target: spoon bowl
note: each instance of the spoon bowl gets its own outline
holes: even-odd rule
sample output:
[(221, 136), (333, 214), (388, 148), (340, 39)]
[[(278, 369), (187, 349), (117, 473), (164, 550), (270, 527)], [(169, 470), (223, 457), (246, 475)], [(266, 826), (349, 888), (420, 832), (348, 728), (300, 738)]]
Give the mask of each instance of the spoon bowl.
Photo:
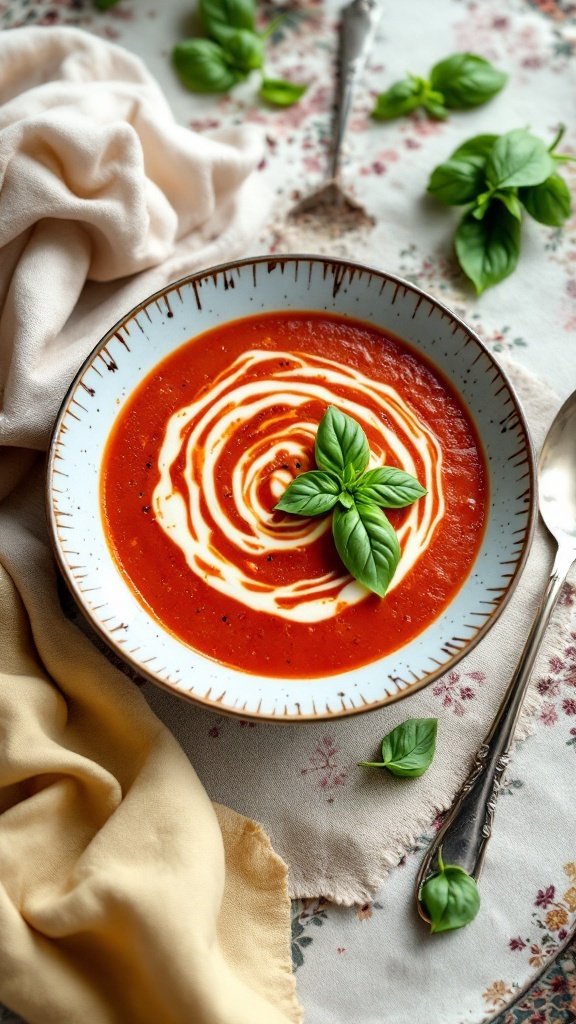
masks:
[(539, 485), (539, 505), (540, 513), (548, 529), (559, 543), (576, 548), (576, 392), (569, 397), (560, 410), (549, 431), (542, 449), (538, 467)]

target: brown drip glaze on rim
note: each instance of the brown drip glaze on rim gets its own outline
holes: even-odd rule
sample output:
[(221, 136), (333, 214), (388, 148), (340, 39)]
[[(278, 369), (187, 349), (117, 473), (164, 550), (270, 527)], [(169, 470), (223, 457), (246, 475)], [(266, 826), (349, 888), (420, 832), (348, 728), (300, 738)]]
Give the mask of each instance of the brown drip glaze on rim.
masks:
[[(111, 651), (135, 673), (183, 699), (217, 713), (262, 722), (288, 723), (325, 721), (352, 716), (392, 704), (422, 689), (446, 673), (477, 645), (504, 611), (513, 593), (526, 562), (533, 538), (537, 514), (535, 457), (528, 426), (513, 386), (485, 344), (458, 314), (417, 286), (398, 276), (352, 261), (309, 254), (290, 254), (271, 258), (265, 255), (227, 262), (181, 278), (148, 296), (111, 327), (84, 361), (72, 381), (61, 404), (51, 436), (47, 464), (45, 500), (50, 542), (58, 567), (77, 606), (92, 628)], [(527, 464), (526, 477), (530, 480), (525, 495), (532, 494), (526, 527), (516, 531), (522, 534), (517, 543), (523, 547), (511, 573), (503, 597), (484, 602), (493, 606), (491, 611), (468, 613), (486, 619), (480, 626), (466, 625), (477, 632), (459, 649), (454, 642), (462, 639), (453, 636), (444, 648), (450, 656), (442, 664), (432, 657), (439, 667), (407, 684), (403, 690), (372, 702), (359, 695), (362, 705), (348, 708), (318, 712), (313, 700), (314, 714), (261, 714), (222, 705), (226, 690), (210, 700), (211, 686), (204, 696), (193, 694), (171, 683), (143, 665), (157, 659), (153, 656), (142, 663), (133, 659), (120, 643), (102, 628), (82, 601), (81, 596), (89, 591), (80, 591), (64, 559), (57, 531), (61, 526), (55, 522), (58, 512), (51, 499), (53, 473), (68, 476), (54, 466), (60, 433), (65, 431), (64, 416), (73, 414), (69, 408), (78, 385), (89, 391), (82, 379), (90, 368), (103, 375), (93, 363), (98, 356), (112, 373), (118, 368), (105, 346), (122, 329), (129, 335), (128, 323), (133, 319), (142, 331), (137, 316), (142, 312), (150, 318), (147, 307), (162, 300), (171, 312), (168, 296), (186, 286), (192, 287), (198, 309), (202, 309), (201, 290), (203, 281), (212, 280), (217, 287), (220, 273), (229, 288), (232, 274), (244, 267), (252, 268), (253, 287), (257, 287), (257, 268), (265, 267), (269, 275), (278, 267), (283, 275), (287, 264), (297, 267), (301, 263), (309, 263), (309, 285), (314, 264), (321, 265), (324, 279), (332, 272), (334, 279), (334, 298), (348, 275), (351, 282), (356, 275), (381, 278), (380, 296), (389, 282), (395, 287), (393, 305), (401, 288), (406, 296), (410, 291), (418, 297), (417, 309), (424, 300), (430, 304), (430, 315), (437, 309), (442, 319), (455, 320), (454, 334), (459, 328), (466, 337), (465, 346), (473, 341), (480, 349), (475, 363), (485, 354), (494, 373), (493, 381), (500, 377), (502, 383), (496, 394), (507, 388), (516, 408), (508, 415), (516, 417), (518, 422), (509, 426), (523, 432), (524, 445), (513, 458), (521, 456)]]

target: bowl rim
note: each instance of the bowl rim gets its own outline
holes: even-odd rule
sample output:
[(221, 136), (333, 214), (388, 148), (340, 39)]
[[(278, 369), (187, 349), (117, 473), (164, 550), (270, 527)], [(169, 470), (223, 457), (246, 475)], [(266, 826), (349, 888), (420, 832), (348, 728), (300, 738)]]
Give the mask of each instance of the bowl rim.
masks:
[[(538, 510), (536, 460), (531, 434), (515, 387), (486, 344), (461, 316), (445, 303), (403, 277), (357, 261), (311, 253), (282, 253), (257, 255), (231, 260), (193, 272), (166, 284), (140, 301), (109, 328), (85, 358), (73, 378), (62, 400), (52, 429), (47, 457), (44, 496), (49, 539), (58, 569), (76, 606), (104, 646), (121, 662), (120, 668), (157, 685), (171, 694), (212, 712), (251, 721), (281, 724), (310, 723), (347, 718), (393, 704), (423, 689), (448, 672), (474, 649), (497, 621), (511, 599), (525, 566), (532, 545)], [(394, 694), (355, 707), (297, 715), (263, 714), (222, 704), (222, 698), (201, 696), (171, 684), (133, 658), (102, 629), (90, 610), (81, 600), (60, 549), (52, 490), (53, 471), (57, 445), (63, 420), (79, 382), (98, 354), (124, 325), (147, 307), (170, 292), (204, 279), (256, 264), (268, 264), (272, 271), (276, 264), (295, 263), (299, 261), (319, 263), (327, 268), (338, 267), (378, 277), (415, 294), (455, 322), (458, 326), (483, 352), (511, 394), (524, 437), (531, 498), (523, 545), (505, 592), (469, 641), (440, 666)]]

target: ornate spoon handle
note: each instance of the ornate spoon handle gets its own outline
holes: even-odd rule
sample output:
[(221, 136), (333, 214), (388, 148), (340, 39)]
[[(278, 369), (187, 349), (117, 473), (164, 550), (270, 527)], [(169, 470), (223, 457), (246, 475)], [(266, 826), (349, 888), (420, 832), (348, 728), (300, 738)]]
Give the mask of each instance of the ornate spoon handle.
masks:
[(441, 846), (443, 862), (460, 866), (477, 880), (481, 874), (487, 843), (491, 835), (497, 796), (509, 759), (509, 751), (535, 659), (561, 587), (576, 556), (575, 548), (560, 546), (558, 550), (544, 597), (535, 618), (520, 659), (490, 730), (477, 754), (471, 771), (455, 800), (442, 827), (429, 847), (419, 870), (416, 886), (419, 914), (429, 920), (419, 898), (424, 881), (438, 868), (438, 852)]
[(330, 172), (331, 180), (335, 180), (339, 175), (342, 146), (349, 116), (353, 91), (356, 80), (364, 65), (374, 30), (381, 13), (377, 0), (352, 0), (342, 11), (342, 19), (340, 31), (338, 66), (338, 86), (334, 130), (332, 159)]

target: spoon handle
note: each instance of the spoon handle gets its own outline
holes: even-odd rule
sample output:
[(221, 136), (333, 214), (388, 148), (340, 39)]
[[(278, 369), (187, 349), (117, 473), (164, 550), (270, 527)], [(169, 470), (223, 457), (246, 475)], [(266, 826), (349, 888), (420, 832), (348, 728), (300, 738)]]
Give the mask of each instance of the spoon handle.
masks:
[(365, 63), (373, 33), (381, 12), (376, 0), (354, 0), (343, 8), (339, 42), (338, 71), (338, 86), (334, 127), (332, 159), (330, 172), (332, 180), (336, 180), (339, 174), (343, 142), (350, 112), (353, 91), (355, 83)]
[(438, 851), (442, 847), (442, 858), (445, 863), (460, 866), (478, 881), (482, 869), (487, 843), (491, 835), (497, 796), (509, 761), (509, 752), (534, 663), (546, 628), (563, 583), (576, 556), (576, 550), (559, 546), (544, 596), (533, 623), (521, 656), (492, 725), (476, 756), (471, 771), (456, 797), (442, 827), (431, 844), (422, 862), (417, 878), (416, 887), (419, 913), (428, 921), (420, 900), (420, 894), (424, 881), (438, 869)]

